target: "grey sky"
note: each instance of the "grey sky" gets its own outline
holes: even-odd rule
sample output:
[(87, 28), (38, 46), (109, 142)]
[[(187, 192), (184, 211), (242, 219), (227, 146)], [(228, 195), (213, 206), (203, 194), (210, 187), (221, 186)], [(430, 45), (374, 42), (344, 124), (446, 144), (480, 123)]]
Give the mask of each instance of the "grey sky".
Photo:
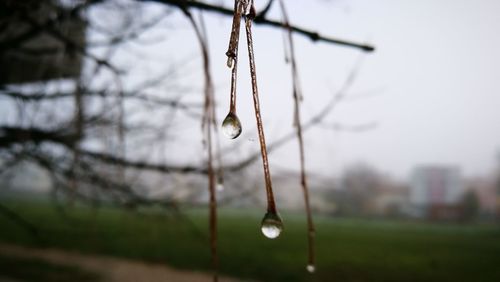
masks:
[[(414, 166), (425, 164), (448, 164), (460, 166), (467, 176), (490, 174), (497, 164), (495, 156), (500, 149), (500, 132), (497, 128), (500, 120), (500, 31), (500, 1), (447, 0), (403, 1), (390, 0), (372, 1), (334, 1), (286, 1), (291, 22), (331, 36), (374, 44), (377, 48), (376, 52), (366, 55), (356, 83), (349, 91), (352, 96), (341, 103), (327, 120), (349, 125), (377, 122), (378, 128), (364, 133), (337, 132), (314, 129), (306, 133), (307, 166), (311, 169), (326, 175), (336, 175), (347, 166), (361, 160), (403, 180)], [(290, 68), (284, 62), (282, 32), (267, 27), (255, 26), (254, 33), (258, 77), (266, 136), (269, 143), (292, 130), (292, 110)], [(298, 60), (305, 99), (303, 105), (304, 119), (317, 111), (342, 84), (361, 52), (353, 49), (325, 44), (315, 44), (303, 37), (295, 36)], [(206, 14), (205, 18), (209, 32), (212, 66), (219, 104), (218, 115), (221, 121), (228, 112), (230, 70), (224, 65), (231, 19)], [(250, 88), (244, 35), (243, 31), (240, 49), (238, 92), (238, 112), (244, 128), (243, 136), (234, 141), (221, 138), (223, 147), (233, 146), (235, 142), (242, 145), (241, 152), (258, 150)], [(197, 52), (193, 33), (183, 19), (179, 17), (182, 28), (168, 35), (169, 44), (156, 51), (167, 59), (178, 59)], [(296, 143), (292, 142), (269, 157), (275, 168), (298, 168)], [(191, 84), (201, 83), (200, 73), (186, 75)], [(186, 143), (181, 143), (184, 154), (195, 157), (199, 150), (186, 150)], [(269, 15), (274, 18), (281, 18), (277, 5)], [(189, 137), (193, 128), (189, 127), (183, 130)], [(240, 155), (234, 154), (230, 159), (236, 160)], [(189, 63), (196, 67), (199, 62)]]
[(358, 83), (367, 86), (381, 84), (386, 86), (384, 94), (360, 105), (350, 105), (344, 117), (359, 115), (374, 116), (381, 125), (376, 131), (362, 135), (342, 137), (340, 148), (346, 149), (342, 154), (344, 160), (365, 159), (387, 170), (403, 175), (416, 163), (447, 163), (460, 165), (466, 174), (486, 174), (495, 164), (495, 152), (500, 148), (500, 132), (497, 128), (500, 115), (499, 81), (500, 77), (500, 35), (498, 31), (500, 6), (498, 1), (442, 1), (349, 1), (351, 13), (346, 16), (353, 25), (353, 34), (367, 33), (378, 48), (378, 52), (367, 58), (363, 73), (363, 80)]
[[(377, 122), (378, 128), (362, 133), (336, 132), (317, 128), (306, 133), (306, 151), (308, 169), (327, 175), (337, 175), (347, 166), (361, 160), (403, 180), (414, 166), (425, 164), (448, 164), (460, 166), (467, 176), (489, 174), (497, 164), (495, 157), (500, 149), (500, 132), (497, 128), (500, 120), (500, 16), (500, 2), (495, 0), (423, 0), (419, 1), (383, 0), (375, 1), (337, 0), (333, 1), (286, 1), (290, 19), (292, 23), (335, 37), (374, 44), (377, 48), (376, 52), (364, 56), (358, 79), (350, 90), (350, 96), (336, 108), (326, 121), (352, 125)], [(139, 45), (126, 48), (130, 53), (115, 56), (133, 71), (125, 83), (160, 73), (166, 66), (187, 61), (187, 66), (179, 71), (179, 78), (187, 84), (201, 89), (202, 83), (198, 47), (192, 30), (184, 17), (178, 12), (165, 24), (173, 28), (158, 27), (143, 36), (152, 40), (166, 38), (165, 43)], [(290, 67), (284, 63), (283, 36), (279, 30), (256, 25), (254, 31), (257, 71), (266, 136), (269, 143), (292, 130), (292, 109)], [(299, 70), (304, 93), (303, 116), (305, 120), (320, 109), (340, 87), (361, 53), (353, 49), (321, 43), (316, 44), (303, 37), (295, 36)], [(227, 48), (231, 19), (206, 13), (205, 19), (209, 33), (212, 67), (219, 106), (217, 113), (220, 123), (227, 113), (229, 98), (230, 71), (226, 66), (225, 52)], [(236, 140), (221, 139), (222, 148), (240, 146), (236, 153), (226, 156), (226, 161), (237, 160), (242, 154), (259, 151), (255, 127), (244, 36), (241, 32), (238, 91), (238, 112), (243, 125), (243, 135)], [(199, 121), (179, 122), (176, 141), (167, 153), (167, 160), (171, 161), (174, 154), (181, 156), (189, 162), (200, 161), (201, 149)], [(295, 141), (269, 156), (273, 169), (298, 169), (298, 149)], [(148, 4), (144, 10), (133, 10), (134, 17), (151, 17), (165, 7), (157, 4)], [(105, 17), (96, 12), (95, 17), (105, 24), (116, 18), (107, 9)], [(202, 100), (199, 90), (182, 96), (184, 100)], [(276, 4), (269, 16), (279, 20), (280, 13)], [(261, 7), (265, 1), (256, 1)], [(224, 1), (228, 7), (231, 1)]]
[[(371, 93), (372, 95), (363, 99), (352, 99), (342, 103), (327, 120), (355, 124), (375, 121), (379, 126), (374, 130), (362, 133), (339, 133), (314, 130), (307, 133), (308, 168), (327, 174), (336, 173), (353, 162), (364, 161), (400, 178), (405, 177), (415, 165), (432, 163), (460, 165), (466, 175), (483, 175), (491, 172), (496, 164), (495, 156), (500, 147), (500, 132), (497, 128), (500, 120), (500, 56), (498, 52), (500, 48), (500, 1), (443, 1), (387, 1), (336, 1), (312, 4), (308, 1), (287, 1), (291, 22), (332, 36), (373, 43), (377, 48), (376, 52), (365, 57), (359, 78), (351, 90), (352, 94)], [(289, 79), (289, 69), (283, 63), (282, 33), (267, 28), (255, 27), (255, 37), (257, 66), (268, 139), (271, 141), (290, 129), (291, 105)], [(296, 36), (299, 64), (305, 96), (304, 111), (306, 116), (318, 109), (340, 85), (359, 54), (356, 50), (324, 44), (314, 44), (306, 39)], [(223, 108), (227, 106), (229, 70), (224, 67), (224, 53), (227, 43), (229, 20), (208, 18), (213, 58), (213, 67), (219, 87), (218, 96)], [(244, 123), (253, 130), (255, 122), (250, 115), (251, 111), (247, 70), (242, 70), (240, 76), (238, 108), (242, 114)], [(293, 167), (296, 144), (292, 144), (271, 157), (271, 162), (280, 167)], [(243, 54), (240, 58), (242, 69), (248, 62)], [(280, 17), (276, 6), (272, 16)], [(221, 109), (219, 115), (224, 115), (225, 110)]]

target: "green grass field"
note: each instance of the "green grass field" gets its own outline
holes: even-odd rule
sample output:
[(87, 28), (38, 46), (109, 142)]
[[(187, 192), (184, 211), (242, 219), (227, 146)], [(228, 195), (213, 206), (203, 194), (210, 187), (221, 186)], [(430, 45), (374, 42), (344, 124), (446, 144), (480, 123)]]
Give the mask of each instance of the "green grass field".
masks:
[[(493, 226), (465, 225), (445, 225), (381, 221), (339, 219), (326, 217), (317, 217), (317, 272), (312, 275), (306, 272), (306, 242), (305, 219), (302, 215), (283, 213), (285, 230), (281, 237), (275, 240), (264, 239), (259, 229), (262, 212), (248, 211), (222, 210), (219, 219), (219, 240), (221, 272), (230, 276), (269, 281), (500, 281), (500, 228)], [(191, 210), (185, 214), (186, 219), (161, 214), (158, 210), (145, 211), (140, 214), (107, 208), (96, 211), (86, 208), (74, 208), (63, 217), (50, 204), (2, 203), (14, 210), (41, 230), (37, 240), (18, 225), (0, 215), (0, 241), (39, 247), (47, 246), (79, 251), (85, 253), (96, 253), (165, 263), (178, 268), (209, 271), (209, 253), (207, 233), (207, 212), (200, 210)]]

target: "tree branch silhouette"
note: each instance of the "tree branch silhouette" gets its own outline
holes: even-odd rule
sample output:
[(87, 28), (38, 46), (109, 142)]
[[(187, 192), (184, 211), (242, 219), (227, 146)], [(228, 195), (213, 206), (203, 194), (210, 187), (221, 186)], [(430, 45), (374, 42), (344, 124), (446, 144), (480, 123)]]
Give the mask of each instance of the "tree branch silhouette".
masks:
[[(368, 52), (371, 52), (375, 50), (374, 46), (367, 44), (359, 43), (327, 36), (321, 34), (315, 31), (294, 25), (289, 25), (290, 30), (294, 33), (301, 35), (308, 38), (314, 42), (320, 42), (358, 49)], [(156, 2), (177, 7), (181, 9), (195, 9), (232, 17), (233, 15), (233, 10), (220, 6), (198, 1), (176, 0), (135, 0), (142, 2)], [(270, 19), (267, 18), (267, 12), (270, 8), (273, 1), (270, 1), (264, 10), (256, 15), (254, 22), (255, 24), (269, 26), (277, 28), (284, 28), (283, 22)]]

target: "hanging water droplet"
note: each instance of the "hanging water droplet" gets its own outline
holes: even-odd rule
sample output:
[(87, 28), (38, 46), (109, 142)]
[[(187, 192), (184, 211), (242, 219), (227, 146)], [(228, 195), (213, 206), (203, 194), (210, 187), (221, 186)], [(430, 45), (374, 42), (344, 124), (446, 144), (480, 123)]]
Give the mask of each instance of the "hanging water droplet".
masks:
[(315, 266), (312, 264), (308, 264), (306, 267), (307, 271), (310, 273), (314, 273), (315, 271)]
[(283, 223), (281, 219), (278, 214), (270, 212), (267, 212), (264, 217), (261, 224), (261, 230), (264, 235), (268, 238), (273, 239), (278, 237), (282, 231), (283, 229)]
[(233, 62), (233, 58), (229, 56), (228, 55), (227, 66), (230, 68), (232, 68)]
[(216, 186), (216, 190), (219, 192), (222, 192), (224, 190), (224, 186), (223, 183), (218, 182)]
[(233, 139), (237, 138), (241, 133), (242, 131), (242, 127), (239, 119), (234, 113), (230, 112), (226, 117), (223, 122), (222, 125), (222, 130), (223, 132), (228, 138)]

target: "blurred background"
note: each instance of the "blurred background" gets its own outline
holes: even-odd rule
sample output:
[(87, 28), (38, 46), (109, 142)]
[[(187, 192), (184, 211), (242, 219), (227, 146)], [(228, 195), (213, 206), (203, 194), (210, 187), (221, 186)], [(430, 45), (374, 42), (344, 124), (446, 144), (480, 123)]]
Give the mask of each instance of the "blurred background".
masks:
[[(497, 128), (500, 117), (500, 32), (500, 2), (492, 0), (361, 1), (357, 0), (284, 1), (293, 34), (302, 97), (301, 110), (305, 147), (305, 161), (316, 228), (316, 273), (306, 272), (307, 256), (306, 218), (300, 180), (299, 148), (295, 135), (290, 49), (279, 1), (255, 1), (257, 15), (253, 30), (261, 108), (276, 199), (286, 229), (277, 240), (267, 240), (260, 232), (260, 222), (266, 207), (264, 180), (253, 105), (244, 29), (240, 35), (237, 112), (244, 130), (239, 138), (230, 141), (218, 129), (215, 135), (220, 273), (224, 281), (500, 281), (500, 132)], [(184, 10), (189, 11), (205, 36), (214, 88), (217, 128), (228, 113), (231, 71), (226, 64), (234, 1), (106, 0), (9, 0), (0, 2), (0, 281), (211, 281), (208, 223), (207, 151), (201, 124), (205, 105), (203, 57), (194, 30)]]

